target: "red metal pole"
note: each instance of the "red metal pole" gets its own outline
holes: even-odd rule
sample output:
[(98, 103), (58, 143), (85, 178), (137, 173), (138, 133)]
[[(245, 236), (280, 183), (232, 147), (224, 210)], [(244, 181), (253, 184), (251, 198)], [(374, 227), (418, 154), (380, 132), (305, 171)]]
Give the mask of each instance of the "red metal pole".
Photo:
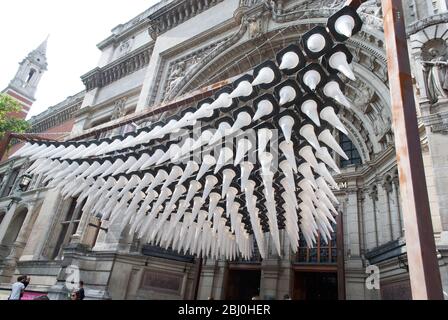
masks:
[(382, 0), (385, 39), (388, 63), (389, 87), (390, 85), (394, 133), (403, 209), (403, 213), (409, 270), (413, 299), (443, 299), (440, 273), (438, 265), (425, 176), (417, 122), (416, 107), (414, 97), (404, 19), (404, 13), (401, 0)]
[(3, 158), (10, 142), (11, 138), (11, 132), (6, 132), (2, 138), (1, 137), (0, 144), (0, 163)]

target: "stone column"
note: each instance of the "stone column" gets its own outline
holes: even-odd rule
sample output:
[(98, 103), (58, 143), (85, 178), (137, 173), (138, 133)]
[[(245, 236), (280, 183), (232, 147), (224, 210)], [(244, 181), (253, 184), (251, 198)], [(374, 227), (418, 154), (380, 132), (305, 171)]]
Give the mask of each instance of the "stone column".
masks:
[(8, 211), (5, 215), (0, 226), (0, 245), (3, 243), (4, 239), (5, 236), (12, 220), (18, 204), (14, 202)]
[(35, 203), (33, 202), (29, 204), (27, 213), (20, 230), (18, 235), (13, 245), (13, 247), (8, 258), (13, 259), (18, 259), (22, 255), (23, 251), (32, 231), (33, 225), (35, 221), (33, 216), (34, 216)]
[(52, 227), (54, 218), (57, 214), (60, 201), (60, 189), (54, 189), (47, 192), (43, 203), (36, 219), (32, 232), (29, 237), (28, 241), (23, 251), (22, 257), (19, 260), (24, 261), (41, 260), (45, 244), (48, 237), (51, 232), (51, 227)]
[(395, 208), (396, 214), (396, 218), (398, 229), (398, 237), (402, 237), (404, 236), (404, 232), (402, 215), (401, 202), (399, 188), (399, 183), (398, 172), (392, 177), (393, 195), (394, 202), (396, 209)]
[(384, 237), (387, 241), (385, 242), (394, 240), (394, 235), (393, 220), (392, 216), (393, 216), (391, 201), (392, 185), (392, 179), (390, 175), (387, 175), (383, 181), (382, 186), (382, 187), (384, 191), (384, 196), (386, 205), (385, 208), (385, 227), (384, 225), (385, 231), (386, 231), (387, 228), (387, 232), (385, 232), (385, 237)]
[(376, 185), (375, 185), (371, 187), (369, 191), (369, 194), (371, 201), (373, 215), (372, 213), (372, 222), (374, 241), (374, 247), (378, 247), (380, 242), (378, 228), (377, 204), (378, 200), (378, 190)]

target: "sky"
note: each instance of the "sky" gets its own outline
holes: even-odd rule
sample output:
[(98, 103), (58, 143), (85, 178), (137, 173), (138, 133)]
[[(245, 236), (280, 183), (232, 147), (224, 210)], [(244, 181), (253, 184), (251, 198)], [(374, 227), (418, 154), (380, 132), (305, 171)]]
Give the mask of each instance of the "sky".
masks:
[(115, 0), (1, 0), (0, 8), (0, 90), (6, 88), (10, 81), (15, 75), (21, 61), (49, 35), (47, 52), (48, 68), (40, 81), (36, 95), (36, 100), (30, 112), (29, 117), (40, 113), (50, 107), (85, 89), (80, 76), (95, 68), (100, 58), (100, 50), (95, 46), (100, 42), (108, 37), (115, 26), (125, 23), (158, 2), (158, 0), (133, 0), (129, 1)]

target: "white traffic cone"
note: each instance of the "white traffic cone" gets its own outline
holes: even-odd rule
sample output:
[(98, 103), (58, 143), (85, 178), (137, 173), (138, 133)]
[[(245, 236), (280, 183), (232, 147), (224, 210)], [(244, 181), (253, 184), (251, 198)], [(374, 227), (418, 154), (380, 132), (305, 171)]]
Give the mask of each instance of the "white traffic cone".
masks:
[(320, 117), (321, 119), (326, 121), (331, 125), (343, 133), (347, 135), (348, 135), (348, 131), (347, 130), (339, 118), (336, 114), (333, 108), (333, 107), (328, 106), (330, 107), (325, 107), (320, 113)]
[(291, 167), (288, 161), (286, 159), (279, 164), (279, 167), (285, 176), (286, 180), (291, 187), (291, 188), (295, 188), (295, 184), (294, 175)]
[(143, 153), (135, 163), (128, 169), (127, 169), (126, 173), (128, 174), (132, 172), (138, 171), (143, 164), (150, 159), (150, 155), (146, 153)]
[(222, 148), (220, 154), (218, 158), (214, 172), (215, 176), (230, 160), (232, 160), (234, 155), (233, 150), (227, 147), (223, 147), (225, 148)]
[(216, 164), (216, 160), (213, 156), (209, 155), (205, 155), (197, 176), (196, 179), (196, 180), (200, 180), (208, 170)]
[(271, 172), (270, 167), (271, 169), (273, 159), (273, 155), (271, 153), (267, 152), (262, 152), (264, 153), (259, 154), (259, 162), (261, 163), (262, 167), (262, 173), (263, 175), (267, 175)]
[(223, 171), (222, 194), (222, 198), (225, 198), (227, 194), (229, 188), (233, 180), (236, 176), (236, 174), (234, 170), (230, 169), (226, 169)]
[(186, 188), (182, 185), (177, 185), (174, 190), (168, 205), (166, 206), (170, 207), (173, 205), (175, 205), (182, 195), (183, 195), (187, 192)]
[(282, 61), (279, 67), (280, 70), (288, 69), (288, 70), (296, 68), (299, 64), (300, 63), (300, 59), (296, 52), (291, 51), (286, 53), (285, 53), (282, 58)]
[(301, 106), (301, 111), (309, 117), (319, 128), (321, 125), (318, 112), (318, 106), (316, 101), (312, 99), (311, 99), (304, 101)]
[(246, 187), (247, 182), (251, 173), (254, 168), (254, 165), (251, 163), (247, 161), (240, 163), (241, 173), (241, 189), (243, 192)]
[(262, 128), (257, 131), (258, 141), (258, 152), (259, 154), (265, 152), (266, 150), (267, 145), (272, 138), (273, 138), (273, 134), (271, 130), (267, 128)]
[(317, 184), (320, 190), (324, 191), (325, 193), (334, 203), (339, 204), (339, 202), (338, 200), (328, 185), (323, 177), (320, 177), (316, 179)]
[(348, 157), (340, 146), (335, 139), (331, 133), (330, 130), (326, 129), (319, 134), (318, 139), (318, 140), (323, 142), (331, 148), (347, 161)]
[(229, 135), (236, 133), (239, 130), (251, 124), (252, 120), (252, 118), (249, 113), (244, 111), (245, 112), (240, 112), (237, 117), (237, 118), (229, 132)]
[(217, 130), (210, 141), (209, 141), (208, 145), (210, 145), (210, 146), (218, 142), (229, 133), (232, 126), (227, 122), (226, 123), (225, 121), (220, 123)]
[(323, 91), (326, 96), (331, 98), (335, 100), (339, 103), (343, 105), (348, 108), (352, 108), (350, 103), (341, 90), (339, 83), (335, 81), (329, 81), (324, 87)]
[(156, 163), (156, 165), (160, 165), (165, 162), (169, 160), (172, 160), (181, 150), (180, 146), (177, 144), (172, 144), (162, 158), (159, 159)]
[(318, 164), (318, 163), (314, 154), (311, 147), (309, 146), (305, 146), (300, 149), (299, 154), (302, 158), (314, 168), (317, 168)]
[(250, 96), (253, 92), (253, 88), (250, 82), (245, 80), (246, 81), (241, 81), (235, 89), (230, 95), (230, 98), (234, 98), (245, 97)]
[(164, 151), (160, 149), (156, 149), (154, 153), (151, 156), (140, 168), (140, 170), (145, 170), (152, 166), (157, 162), (163, 157), (165, 153)]
[(345, 53), (341, 51), (338, 51), (331, 55), (331, 56), (328, 61), (330, 67), (339, 71), (343, 74), (348, 78), (354, 81), (356, 80), (356, 78), (352, 69), (350, 65), (347, 60), (347, 57)]
[(280, 118), (279, 123), (286, 141), (291, 143), (291, 139), (293, 127), (295, 124), (295, 122), (294, 118), (288, 115), (287, 115)]
[(227, 191), (226, 198), (226, 212), (230, 212), (230, 211), (235, 200), (237, 193), (238, 195), (238, 191), (237, 189), (233, 187), (229, 187)]
[(297, 93), (293, 87), (289, 86), (285, 86), (280, 89), (279, 96), (280, 97), (279, 104), (280, 106), (284, 106), (283, 105), (293, 101), (297, 96)]
[(195, 143), (195, 141), (193, 138), (187, 137), (189, 138), (186, 138), (180, 150), (175, 156), (172, 161), (176, 161), (180, 159), (185, 155), (190, 153), (191, 150), (193, 150), (193, 147)]
[(204, 200), (200, 197), (195, 197), (193, 201), (192, 216), (193, 221), (198, 214), (204, 203)]
[(325, 48), (326, 42), (326, 41), (323, 35), (319, 33), (317, 33), (310, 36), (307, 41), (307, 47), (311, 52), (315, 53), (320, 52)]
[(206, 181), (204, 187), (204, 191), (202, 196), (202, 200), (205, 201), (209, 195), (212, 190), (216, 185), (219, 181), (218, 180), (215, 176), (210, 175), (206, 177)]
[(303, 77), (303, 81), (304, 83), (310, 90), (315, 91), (320, 82), (321, 82), (322, 78), (319, 72), (315, 70), (310, 70), (306, 72)]
[(271, 114), (273, 112), (274, 108), (273, 104), (268, 100), (261, 100), (257, 105), (257, 110), (253, 118), (253, 121), (256, 121), (267, 115)]
[(178, 184), (182, 184), (183, 183), (191, 176), (199, 170), (199, 165), (194, 161), (189, 161), (186, 166), (182, 176), (179, 181)]
[(202, 184), (199, 182), (195, 180), (192, 180), (190, 183), (187, 195), (185, 200), (188, 204), (189, 203), (202, 187)]
[(314, 188), (317, 188), (317, 185), (315, 180), (314, 175), (309, 164), (308, 163), (304, 163), (299, 166), (298, 171), (301, 175), (311, 183)]
[(153, 190), (155, 187), (159, 185), (168, 178), (168, 173), (164, 170), (159, 170), (156, 175), (153, 181), (149, 187), (148, 190), (149, 191)]
[(220, 95), (208, 108), (211, 110), (214, 110), (222, 108), (227, 108), (231, 106), (233, 102), (230, 94), (226, 92), (225, 92), (221, 94)]
[(215, 211), (220, 200), (221, 200), (221, 196), (217, 193), (215, 192), (211, 192), (209, 196), (209, 215), (212, 215)]
[(329, 150), (325, 147), (321, 147), (320, 149), (316, 151), (316, 157), (323, 161), (323, 162), (331, 168), (338, 174), (342, 173), (340, 171), (340, 170), (336, 164), (328, 151)]
[(283, 153), (285, 156), (287, 161), (291, 168), (294, 172), (297, 172), (297, 167), (296, 160), (294, 152), (294, 146), (293, 142), (282, 141), (279, 146), (279, 148)]
[(273, 70), (272, 69), (268, 67), (263, 67), (259, 72), (257, 76), (252, 83), (252, 86), (256, 86), (262, 84), (269, 84), (273, 82), (275, 78), (275, 74)]
[(302, 137), (306, 139), (309, 144), (315, 149), (318, 150), (320, 147), (318, 140), (318, 139), (315, 133), (314, 128), (311, 124), (307, 124), (301, 127), (300, 132), (299, 132)]
[(203, 103), (200, 108), (191, 115), (188, 119), (190, 121), (196, 121), (200, 119), (205, 117), (209, 117), (213, 115), (213, 109), (212, 109), (210, 104), (208, 103)]
[(209, 130), (205, 130), (194, 144), (192, 149), (190, 150), (195, 150), (209, 143), (209, 142), (213, 137), (213, 133)]
[(335, 28), (336, 32), (348, 38), (352, 36), (353, 31), (355, 27), (355, 20), (349, 15), (343, 15), (337, 19), (335, 23)]
[(237, 166), (244, 158), (247, 153), (252, 147), (252, 143), (248, 139), (244, 138), (238, 141), (237, 150), (236, 154), (235, 159), (234, 165)]
[(178, 166), (174, 166), (168, 176), (163, 186), (162, 185), (162, 189), (166, 188), (170, 185), (177, 179), (182, 176), (183, 172), (182, 168)]
[(324, 163), (319, 163), (318, 169), (316, 171), (319, 175), (323, 177), (334, 189), (338, 190), (340, 189), (338, 185), (333, 178)]

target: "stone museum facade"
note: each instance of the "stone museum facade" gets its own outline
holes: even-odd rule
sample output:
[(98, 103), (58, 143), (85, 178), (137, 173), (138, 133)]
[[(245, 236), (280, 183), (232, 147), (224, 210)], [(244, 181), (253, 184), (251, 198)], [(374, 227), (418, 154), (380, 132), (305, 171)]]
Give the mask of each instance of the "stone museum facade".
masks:
[[(58, 190), (50, 190), (40, 176), (32, 177), (31, 183), (24, 188), (21, 182), (23, 173), (30, 164), (28, 159), (10, 157), (0, 165), (0, 299), (7, 295), (11, 282), (20, 274), (30, 275), (32, 280), (27, 290), (48, 294), (51, 299), (66, 299), (72, 282), (84, 280), (87, 299), (249, 299), (256, 294), (265, 299), (281, 299), (286, 293), (295, 299), (407, 299), (411, 298), (403, 222), (395, 148), (382, 19), (381, 1), (369, 0), (358, 9), (365, 24), (360, 32), (346, 43), (354, 56), (353, 65), (357, 80), (347, 82), (346, 94), (354, 108), (342, 108), (341, 117), (350, 134), (338, 136), (341, 146), (350, 157), (348, 161), (336, 158), (342, 168), (340, 175), (334, 176), (341, 188), (336, 193), (340, 202), (341, 222), (328, 246), (321, 240), (316, 248), (308, 249), (304, 243), (297, 255), (291, 253), (286, 236), (282, 238), (282, 259), (271, 249), (266, 259), (255, 258), (249, 261), (202, 260), (149, 246), (88, 214), (82, 214), (74, 199), (63, 199)], [(279, 0), (275, 1), (245, 0), (163, 0), (133, 19), (114, 28), (110, 36), (97, 45), (102, 54), (97, 67), (81, 76), (86, 91), (77, 94), (31, 119), (32, 132), (48, 138), (83, 140), (111, 136), (131, 131), (137, 127), (192, 106), (265, 60), (273, 59), (277, 51), (292, 43), (297, 43), (299, 36), (314, 26), (322, 24), (346, 2), (339, 0)], [(418, 104), (419, 127), (435, 238), (444, 291), (448, 292), (448, 95), (448, 9), (446, 0), (419, 1), (404, 1), (416, 100)], [(380, 289), (365, 284), (370, 271), (369, 265), (379, 267)], [(31, 71), (16, 74), (8, 92), (14, 92), (14, 83), (27, 81)], [(20, 93), (33, 102), (34, 90)], [(46, 63), (31, 70), (44, 72)]]

